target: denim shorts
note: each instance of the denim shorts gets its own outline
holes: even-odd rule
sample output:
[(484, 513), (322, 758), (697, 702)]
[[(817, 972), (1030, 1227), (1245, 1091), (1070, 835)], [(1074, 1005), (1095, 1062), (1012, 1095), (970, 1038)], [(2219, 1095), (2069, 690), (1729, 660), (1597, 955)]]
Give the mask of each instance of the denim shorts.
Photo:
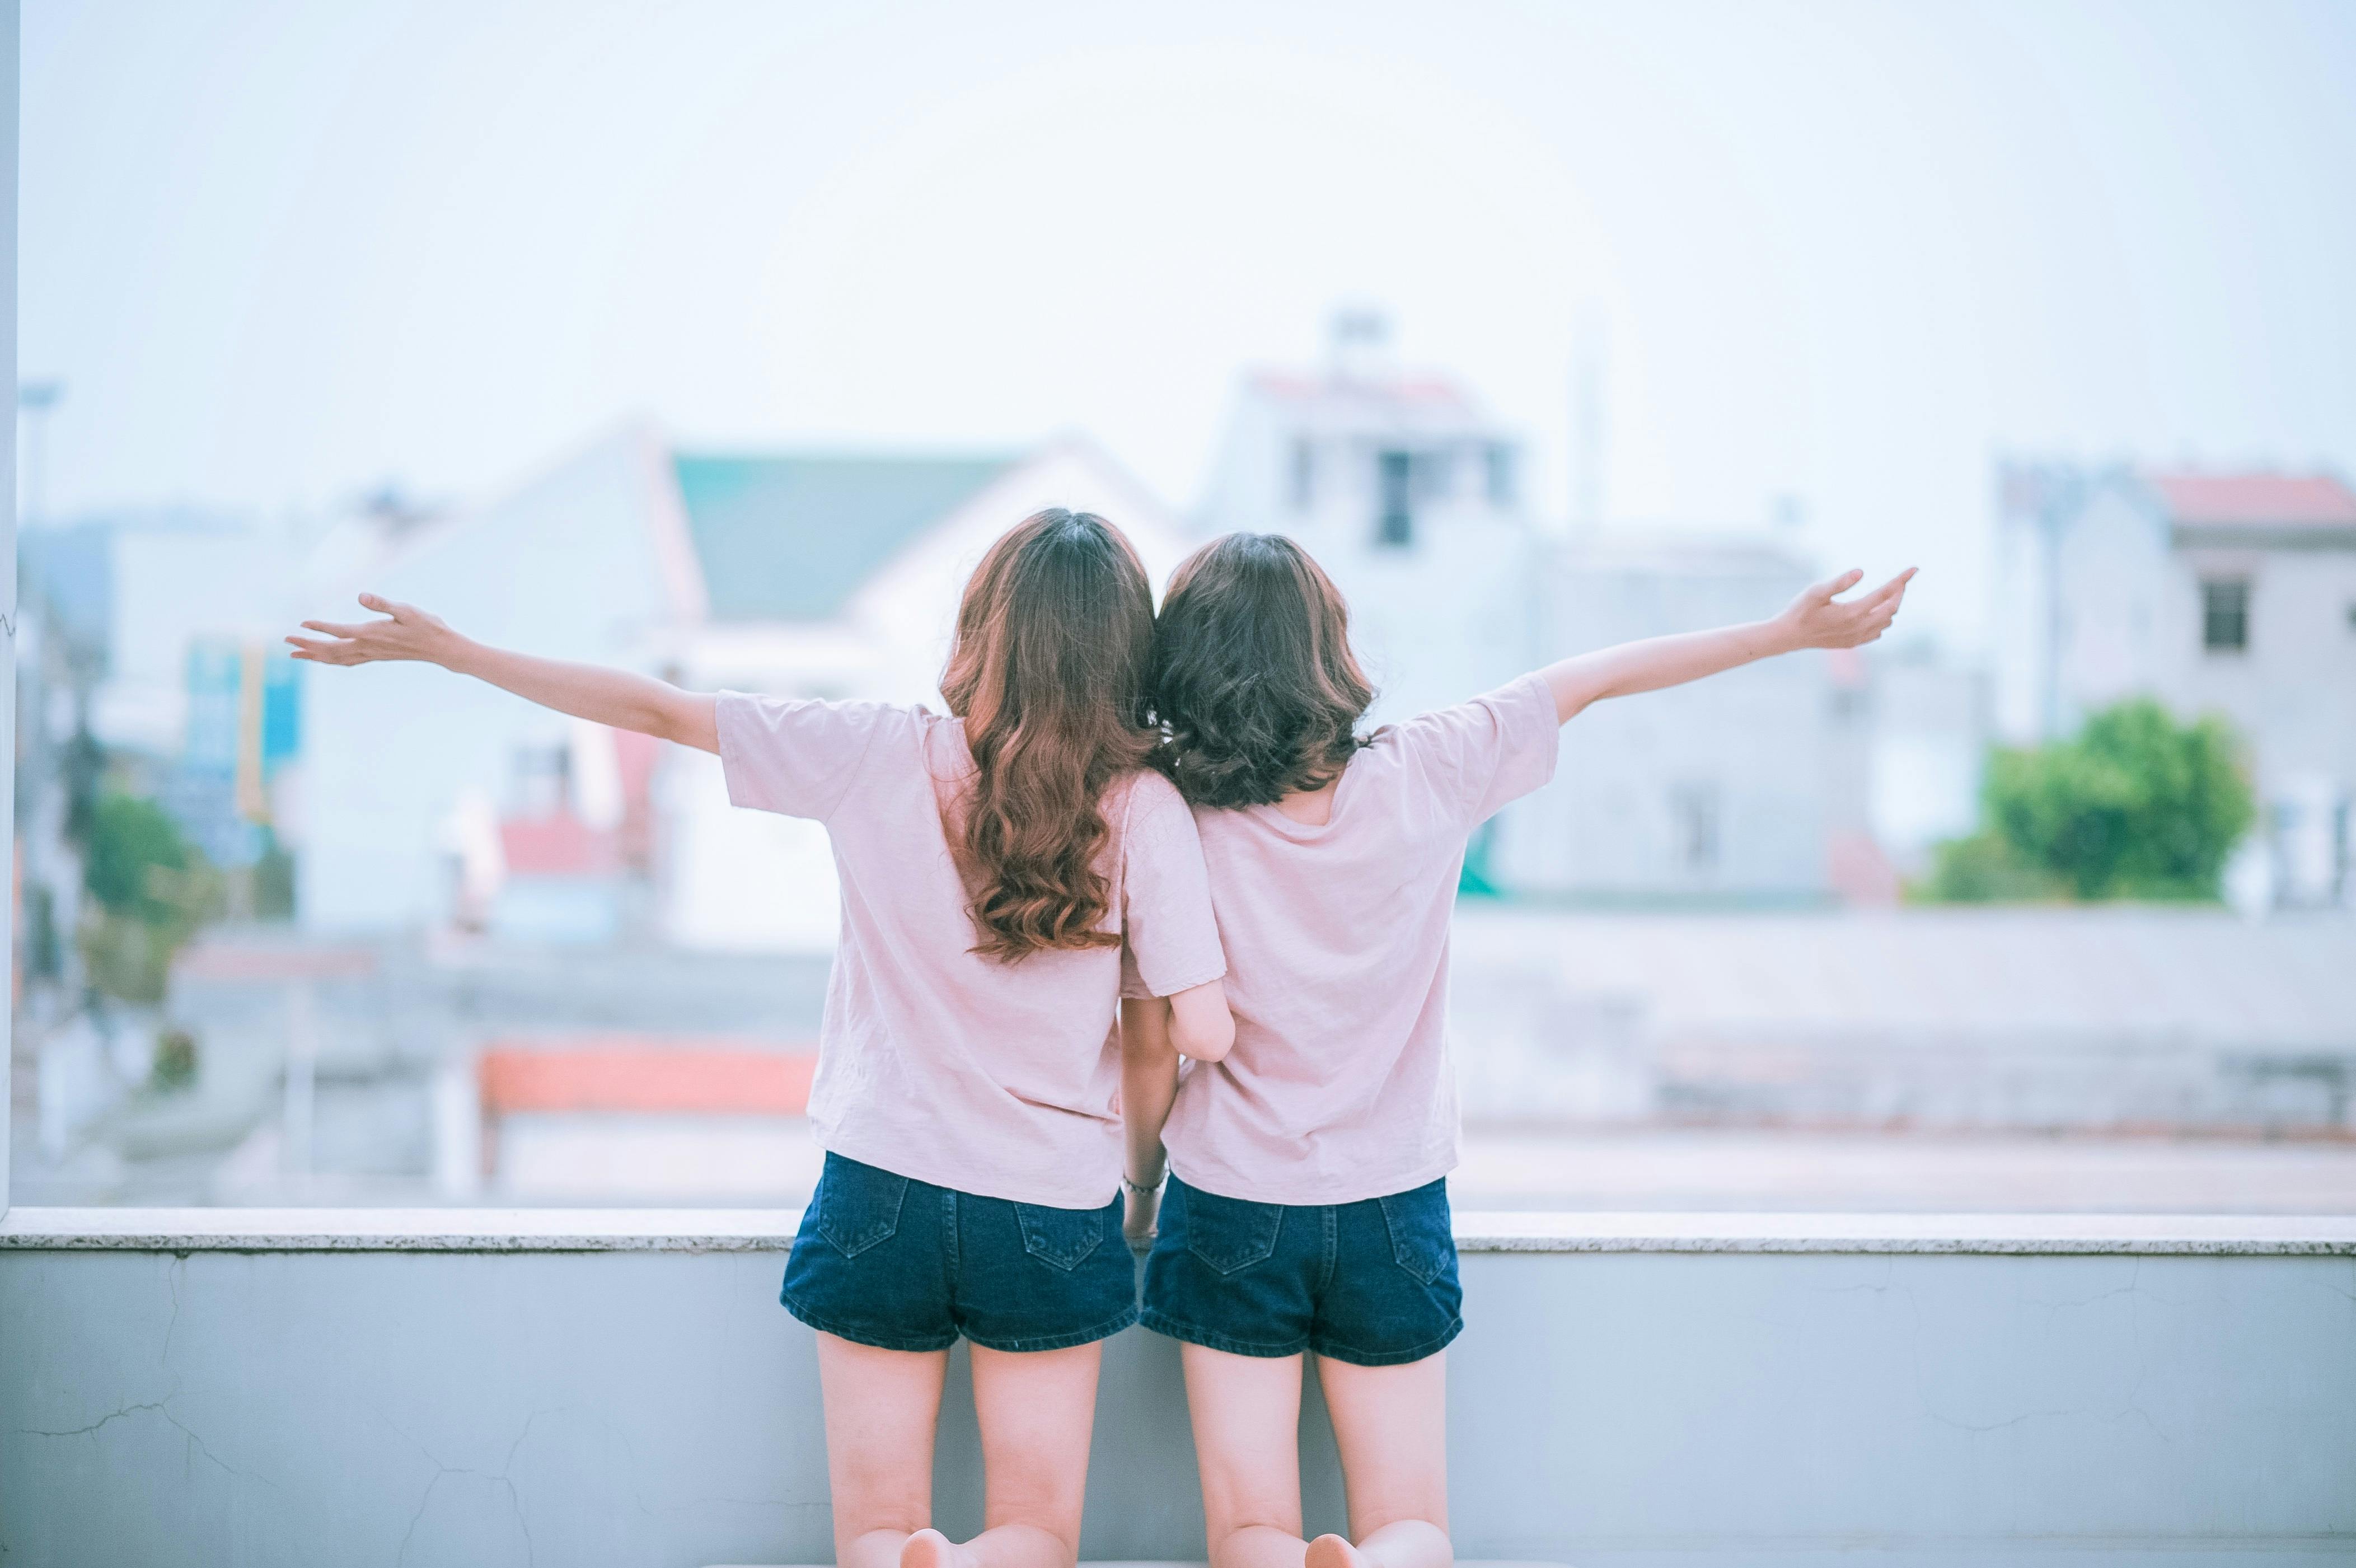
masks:
[(1256, 1357), (1284, 1357), (1312, 1349), (1319, 1355), (1366, 1367), (1413, 1362), (1444, 1348), (1462, 1329), (1458, 1265), (1444, 1178), (1400, 1194), (1340, 1205), (1289, 1206), (1234, 1199), (1188, 1187), (1173, 1173), (1160, 1208), (1159, 1230), (1146, 1267), (1142, 1324), (1159, 1333), (1211, 1348)]
[(1062, 1348), (1106, 1338), (1136, 1321), (1134, 1262), (1122, 1236), (1119, 1197), (1098, 1209), (1072, 1209), (1027, 1205), (943, 1188), (828, 1152), (819, 1187), (805, 1209), (785, 1273), (780, 1300), (794, 1316), (815, 1329), (865, 1345), (909, 1352), (945, 1349), (960, 1336), (988, 1348), (1021, 1352)]

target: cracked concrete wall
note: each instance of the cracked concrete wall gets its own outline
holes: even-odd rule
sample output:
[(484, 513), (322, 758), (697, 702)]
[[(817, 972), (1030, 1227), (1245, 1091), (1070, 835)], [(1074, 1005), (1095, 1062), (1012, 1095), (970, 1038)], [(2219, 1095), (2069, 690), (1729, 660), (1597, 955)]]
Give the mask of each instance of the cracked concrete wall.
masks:
[[(1602, 1564), (1737, 1561), (1798, 1565), (1886, 1555), (1913, 1563), (2070, 1563), (2162, 1554), (2174, 1565), (2347, 1562), (2356, 1557), (2356, 1259), (2329, 1258), (1729, 1254), (1468, 1254), (1468, 1330), (1452, 1354), (1452, 1495), (1460, 1553)], [(573, 1565), (825, 1562), (830, 1556), (820, 1421), (809, 1336), (774, 1304), (780, 1258), (764, 1253), (193, 1253), (0, 1251), (0, 1559), (14, 1568), (145, 1563)], [(1203, 1543), (1174, 1347), (1135, 1330), (1112, 1342), (1101, 1396), (1086, 1549), (1100, 1559), (1198, 1555)], [(955, 1386), (940, 1457), (942, 1523), (970, 1530), (980, 1511), (969, 1400)], [(1329, 1439), (1314, 1414), (1306, 1435), (1312, 1522), (1341, 1521)]]

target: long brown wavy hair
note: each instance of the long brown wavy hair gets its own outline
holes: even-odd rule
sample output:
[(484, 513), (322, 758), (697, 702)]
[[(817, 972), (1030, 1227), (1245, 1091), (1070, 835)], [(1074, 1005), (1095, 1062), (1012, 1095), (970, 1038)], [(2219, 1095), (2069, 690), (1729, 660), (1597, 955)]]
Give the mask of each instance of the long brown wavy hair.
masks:
[(944, 815), (951, 846), (970, 893), (969, 912), (979, 938), (974, 951), (1009, 961), (1045, 949), (1077, 950), (1118, 946), (1119, 935), (1097, 929), (1110, 907), (1111, 890), (1097, 861), (1111, 836), (1101, 800), (1113, 781), (1144, 765), (1155, 741), (1144, 716), (1144, 679), (1153, 629), (1149, 578), (1126, 537), (1098, 515), (1053, 508), (1033, 514), (994, 543), (967, 584), (941, 687), (950, 711), (963, 719), (975, 769)]
[(1279, 534), (1229, 533), (1190, 555), (1173, 574), (1154, 634), (1149, 687), (1151, 709), (1169, 737), (1153, 757), (1191, 804), (1225, 808), (1275, 803), (1290, 793), (1318, 789), (1337, 777), (1366, 740), (1356, 729), (1375, 694), (1350, 646), (1346, 603), (1325, 574), (1299, 544)]

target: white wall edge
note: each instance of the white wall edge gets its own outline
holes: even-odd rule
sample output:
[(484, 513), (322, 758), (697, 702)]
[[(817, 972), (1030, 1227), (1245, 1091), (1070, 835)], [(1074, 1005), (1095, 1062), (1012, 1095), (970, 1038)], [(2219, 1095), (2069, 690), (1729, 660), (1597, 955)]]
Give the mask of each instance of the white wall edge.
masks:
[[(20, 71), (20, 10), (17, 0), (0, 0), (0, 287), (4, 287), (8, 314), (0, 327), (0, 370), (5, 370), (12, 413), (12, 438), (0, 456), (0, 612), (5, 615), (5, 640), (0, 661), (5, 678), (0, 684), (0, 822), (9, 843), (15, 843), (16, 631), (19, 611), (16, 569), (16, 456), (21, 420), (15, 415), (20, 395), (16, 337), (18, 297), (16, 278)], [(9, 1213), (14, 1043), (12, 1016), (0, 1016), (0, 1218)], [(15, 952), (14, 898), (0, 903), (0, 950)]]
[[(1500, 1212), (1465, 1212), (1455, 1217), (1458, 1245), (1465, 1252), (2290, 1256), (2356, 1257), (2356, 1216)], [(758, 1252), (787, 1250), (800, 1217), (790, 1209), (19, 1208), (0, 1218), (0, 1251), (193, 1252)]]

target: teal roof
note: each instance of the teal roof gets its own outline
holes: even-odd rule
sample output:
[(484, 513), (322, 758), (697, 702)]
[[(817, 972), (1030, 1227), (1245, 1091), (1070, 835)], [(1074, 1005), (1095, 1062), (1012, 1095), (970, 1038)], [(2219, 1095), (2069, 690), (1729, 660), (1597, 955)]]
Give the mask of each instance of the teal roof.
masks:
[(672, 459), (691, 538), (703, 572), (711, 619), (718, 621), (800, 621), (831, 619), (854, 592), (905, 545), (1011, 467), (1013, 458), (727, 456), (679, 454)]

